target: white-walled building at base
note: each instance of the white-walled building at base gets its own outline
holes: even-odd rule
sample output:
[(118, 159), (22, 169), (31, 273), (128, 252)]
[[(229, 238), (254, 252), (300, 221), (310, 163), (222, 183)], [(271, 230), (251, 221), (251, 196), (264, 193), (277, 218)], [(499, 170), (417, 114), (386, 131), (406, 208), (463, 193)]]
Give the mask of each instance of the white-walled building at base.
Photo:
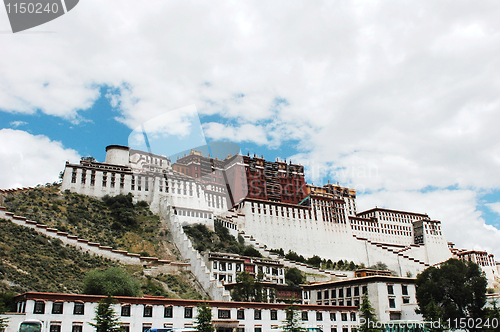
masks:
[(382, 323), (387, 323), (394, 320), (422, 320), (422, 316), (415, 314), (415, 309), (417, 308), (415, 279), (377, 275), (308, 285), (303, 285), (303, 302), (308, 304), (325, 305), (352, 305), (359, 306), (362, 302), (363, 294), (368, 293), (368, 299), (375, 310), (378, 320)]
[[(43, 321), (45, 325), (45, 332), (94, 332), (95, 328), (88, 323), (94, 323), (95, 311), (99, 301), (104, 296), (27, 292), (16, 297), (18, 313), (9, 315), (9, 326), (5, 332), (17, 332), (17, 327), (21, 321), (35, 319)], [(113, 308), (126, 332), (142, 332), (149, 328), (160, 328), (169, 327), (177, 329), (194, 327), (197, 314), (197, 306), (204, 301), (169, 299), (158, 297), (145, 297), (141, 298), (127, 297), (116, 297)], [(286, 320), (286, 304), (277, 304), (238, 302), (222, 302), (208, 301), (212, 314), (212, 322), (218, 332), (267, 332), (275, 330)], [(320, 328), (324, 331), (341, 332), (351, 332), (358, 324), (357, 307), (322, 305), (296, 305), (304, 327)]]

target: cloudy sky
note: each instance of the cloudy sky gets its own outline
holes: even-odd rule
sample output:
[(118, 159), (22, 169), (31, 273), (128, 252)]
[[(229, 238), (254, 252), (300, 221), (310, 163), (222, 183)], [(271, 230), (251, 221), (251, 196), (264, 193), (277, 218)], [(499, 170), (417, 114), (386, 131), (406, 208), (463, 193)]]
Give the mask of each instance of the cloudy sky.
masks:
[[(329, 180), (358, 190), (358, 206), (361, 211), (376, 206), (424, 213), (443, 222), (446, 237), (460, 248), (486, 249), (500, 259), (500, 40), (500, 3), (493, 1), (175, 1), (84, 0), (70, 12), (51, 22), (20, 33), (12, 34), (6, 12), (0, 8), (0, 189), (55, 181), (66, 160), (77, 162), (81, 156), (93, 156), (103, 162), (106, 144), (129, 144), (129, 136), (136, 127), (163, 114), (187, 107), (197, 113), (206, 141), (230, 141), (239, 144), (243, 153), (256, 153), (269, 159), (282, 158), (307, 166), (308, 183), (323, 184)], [(185, 137), (193, 127), (183, 125), (183, 117), (176, 117), (173, 125), (161, 127), (171, 135)]]

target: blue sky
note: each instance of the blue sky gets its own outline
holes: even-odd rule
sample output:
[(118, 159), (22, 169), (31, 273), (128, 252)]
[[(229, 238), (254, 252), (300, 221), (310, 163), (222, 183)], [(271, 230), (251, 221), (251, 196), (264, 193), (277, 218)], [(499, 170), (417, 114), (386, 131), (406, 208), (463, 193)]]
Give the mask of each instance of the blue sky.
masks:
[[(65, 15), (42, 26), (16, 34), (0, 33), (0, 138), (4, 144), (0, 149), (0, 188), (28, 186), (55, 181), (66, 160), (77, 161), (82, 156), (92, 156), (102, 161), (108, 144), (128, 144), (131, 132), (145, 123), (152, 132), (168, 134), (168, 151), (183, 150), (188, 132), (193, 142), (200, 141), (199, 124), (207, 141), (229, 141), (239, 145), (243, 153), (264, 155), (268, 160), (285, 159), (305, 165), (308, 181), (318, 185), (332, 181), (358, 190), (358, 205), (361, 210), (377, 206), (426, 213), (432, 218), (442, 220), (447, 239), (464, 248), (485, 249), (500, 256), (500, 133), (497, 128), (500, 118), (500, 59), (497, 54), (500, 43), (500, 5), (494, 1), (455, 3), (451, 11), (447, 2), (392, 1), (359, 3), (255, 1), (206, 3), (179, 1), (150, 1), (139, 7), (127, 0), (86, 0)], [(190, 127), (186, 117), (174, 112), (194, 109), (199, 123)], [(10, 31), (6, 13), (0, 10), (0, 31)], [(173, 116), (168, 122), (150, 121), (166, 115)]]

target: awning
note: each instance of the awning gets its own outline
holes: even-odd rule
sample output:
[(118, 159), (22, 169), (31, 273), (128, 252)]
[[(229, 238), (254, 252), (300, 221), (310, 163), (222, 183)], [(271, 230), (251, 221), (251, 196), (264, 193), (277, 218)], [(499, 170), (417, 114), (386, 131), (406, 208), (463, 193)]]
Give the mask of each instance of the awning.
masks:
[(215, 327), (222, 327), (233, 328), (237, 328), (239, 325), (239, 321), (237, 320), (212, 320), (212, 325)]

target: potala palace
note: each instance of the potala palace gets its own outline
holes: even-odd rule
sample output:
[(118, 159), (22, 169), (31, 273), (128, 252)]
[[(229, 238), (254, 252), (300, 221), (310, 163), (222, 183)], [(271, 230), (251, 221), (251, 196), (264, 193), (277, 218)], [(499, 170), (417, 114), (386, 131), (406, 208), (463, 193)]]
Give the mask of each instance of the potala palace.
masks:
[(474, 261), (482, 267), (491, 283), (500, 275), (493, 255), (480, 251), (457, 249), (445, 239), (440, 221), (432, 219), (426, 214), (379, 208), (358, 212), (356, 205), (356, 191), (333, 184), (318, 186), (306, 183), (303, 166), (284, 161), (267, 161), (262, 157), (236, 154), (223, 159), (211, 158), (193, 149), (173, 162), (164, 156), (131, 149), (125, 146), (111, 145), (106, 148), (106, 158), (104, 162), (82, 160), (79, 164), (66, 163), (61, 189), (97, 197), (131, 193), (136, 201), (144, 200), (150, 203), (153, 212), (164, 214), (168, 213), (182, 224), (202, 223), (213, 229), (214, 217), (224, 221), (224, 225), (235, 235), (239, 233), (251, 237), (267, 248), (291, 250), (306, 257), (315, 255), (334, 261), (344, 259), (369, 266), (381, 261), (401, 277), (414, 276), (429, 266), (438, 264), (452, 257)]

